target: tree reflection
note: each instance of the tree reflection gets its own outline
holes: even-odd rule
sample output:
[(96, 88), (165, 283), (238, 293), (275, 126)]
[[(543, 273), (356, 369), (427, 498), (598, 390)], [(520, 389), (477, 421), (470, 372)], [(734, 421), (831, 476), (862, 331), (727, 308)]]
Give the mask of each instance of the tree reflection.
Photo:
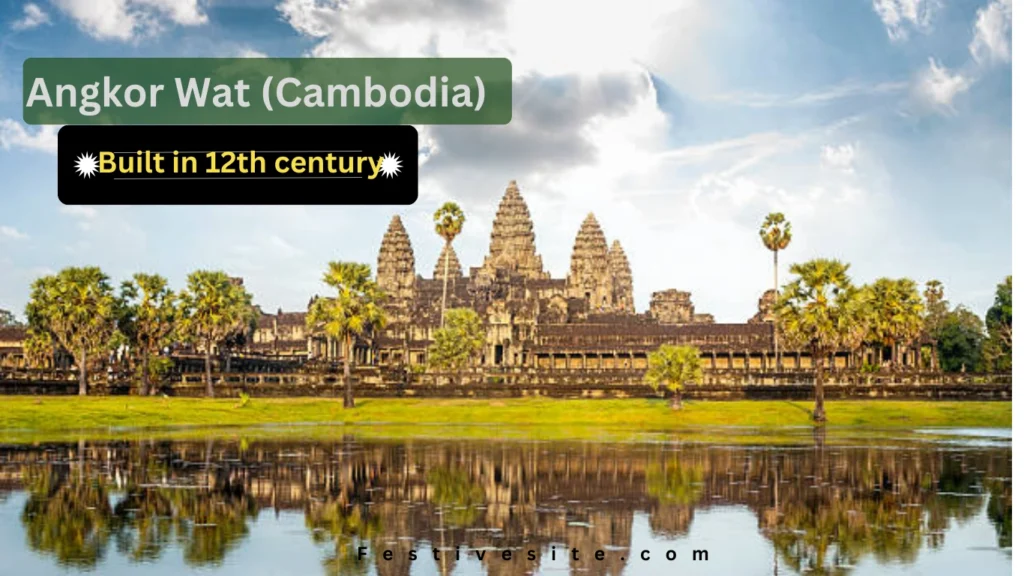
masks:
[(669, 463), (653, 463), (648, 466), (645, 476), (647, 495), (655, 499), (657, 503), (649, 518), (651, 530), (656, 534), (668, 537), (685, 536), (688, 532), (693, 519), (694, 505), (700, 502), (704, 494), (704, 471), (701, 466), (693, 464), (683, 464), (674, 461)]
[(430, 471), (427, 482), (431, 490), (431, 502), (441, 508), (446, 525), (461, 527), (472, 525), (479, 515), (478, 507), (485, 503), (485, 495), (482, 487), (473, 482), (466, 472), (445, 467), (438, 467)]
[(379, 517), (369, 512), (369, 506), (361, 504), (347, 505), (334, 501), (327, 503), (307, 505), (305, 520), (306, 526), (311, 532), (313, 541), (318, 544), (329, 544), (332, 550), (329, 556), (324, 559), (323, 564), (326, 574), (340, 576), (367, 574), (369, 562), (367, 558), (358, 559), (358, 547), (363, 546), (382, 530)]
[(113, 517), (106, 485), (102, 480), (76, 476), (69, 478), (67, 473), (58, 473), (52, 467), (29, 472), (28, 488), (29, 496), (21, 517), (29, 545), (34, 550), (55, 556), (60, 564), (78, 568), (90, 568), (96, 566), (105, 554), (110, 536)]
[[(192, 567), (216, 567), (242, 545), (260, 509), (299, 511), (313, 542), (325, 549), (324, 574), (408, 575), (416, 564), (407, 554), (422, 545), (417, 562), (434, 563), (442, 574), (477, 570), (493, 575), (536, 573), (542, 560), (517, 553), (512, 561), (501, 560), (501, 550), (538, 550), (545, 557), (552, 546), (578, 548), (582, 557), (570, 570), (601, 573), (625, 570), (626, 560), (609, 564), (593, 560), (587, 551), (617, 549), (616, 557), (629, 558), (636, 515), (647, 511), (651, 532), (666, 539), (687, 536), (697, 511), (722, 505), (743, 506), (757, 515), (760, 536), (772, 544), (777, 564), (798, 573), (845, 574), (870, 561), (901, 566), (916, 562), (922, 550), (940, 547), (952, 526), (988, 516), (998, 546), (1009, 548), (1012, 534), (1009, 448), (961, 451), (920, 447), (890, 449), (831, 446), (822, 441), (788, 449), (699, 446), (674, 447), (637, 445), (442, 442), (362, 443), (350, 439), (334, 444), (251, 440), (244, 448), (234, 441), (103, 444), (9, 450), (0, 448), (0, 477), (16, 479), (14, 488), (29, 493), (21, 518), (30, 548), (80, 570), (100, 565), (112, 542), (117, 554), (134, 563), (159, 563), (171, 554)], [(487, 559), (476, 559), (470, 549), (489, 549)], [(381, 561), (384, 549), (393, 551), (393, 560)]]

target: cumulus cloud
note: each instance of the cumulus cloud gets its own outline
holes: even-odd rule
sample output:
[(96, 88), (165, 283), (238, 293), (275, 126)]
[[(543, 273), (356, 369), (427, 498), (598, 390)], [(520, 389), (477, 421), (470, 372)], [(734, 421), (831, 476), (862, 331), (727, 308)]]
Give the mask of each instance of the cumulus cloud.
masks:
[(36, 4), (32, 3), (26, 3), (23, 7), (23, 17), (14, 21), (11, 25), (12, 29), (18, 31), (30, 30), (46, 24), (50, 23), (49, 15)]
[(1010, 38), (1012, 17), (1011, 0), (994, 0), (986, 6), (978, 10), (975, 23), (973, 39), (969, 46), (970, 51), (974, 59), (979, 63), (988, 61), (1001, 62), (1009, 62), (1011, 58), (1011, 42)]
[(914, 92), (918, 101), (928, 109), (947, 115), (956, 114), (954, 103), (955, 99), (961, 94), (967, 92), (974, 81), (965, 74), (951, 71), (933, 58), (929, 58), (929, 66), (917, 74), (914, 86)]
[(31, 130), (17, 120), (7, 118), (0, 122), (0, 145), (4, 150), (19, 149), (17, 148), (45, 152), (53, 154), (57, 154), (57, 136), (60, 126), (45, 125)]
[(854, 163), (856, 155), (856, 146), (853, 144), (842, 144), (836, 146), (824, 145), (821, 150), (821, 162), (827, 167), (835, 169), (841, 172), (850, 173), (854, 173)]
[(141, 37), (158, 33), (168, 25), (195, 26), (207, 23), (209, 17), (200, 9), (199, 0), (53, 0), (60, 11), (76, 22), (80, 29), (96, 39), (128, 41), (136, 40)]
[(890, 40), (895, 41), (905, 40), (910, 30), (916, 30), (927, 33), (930, 29), (932, 17), (940, 6), (939, 0), (873, 0), (873, 8), (885, 27)]

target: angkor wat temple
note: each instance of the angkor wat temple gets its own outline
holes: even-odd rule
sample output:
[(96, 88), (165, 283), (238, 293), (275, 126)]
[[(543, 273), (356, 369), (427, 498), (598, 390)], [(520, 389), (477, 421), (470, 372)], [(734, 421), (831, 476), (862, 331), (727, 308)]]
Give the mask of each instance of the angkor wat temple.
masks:
[[(631, 266), (620, 241), (608, 242), (594, 214), (588, 214), (576, 235), (568, 275), (553, 279), (536, 250), (532, 218), (515, 180), (507, 186), (494, 219), (488, 253), (481, 266), (464, 271), (455, 250), (447, 247), (436, 262), (432, 279), (417, 275), (412, 244), (400, 217), (394, 215), (380, 245), (376, 281), (387, 295), (388, 328), (372, 342), (362, 342), (357, 349), (357, 362), (387, 366), (424, 364), (434, 328), (439, 328), (446, 252), (448, 257), (447, 309), (459, 307), (473, 308), (485, 322), (487, 343), (479, 361), (481, 366), (550, 369), (646, 369), (647, 354), (664, 343), (693, 344), (701, 350), (708, 368), (765, 370), (775, 368), (773, 332), (770, 313), (773, 290), (764, 292), (757, 303), (756, 312), (747, 323), (716, 323), (712, 315), (696, 313), (689, 292), (672, 289), (652, 293), (648, 311), (639, 314), (635, 309)], [(295, 352), (314, 358), (337, 358), (341, 352), (324, 338), (295, 339), (297, 333), (284, 340), (295, 343)], [(255, 340), (266, 347), (274, 347), (280, 326), (301, 325), (301, 320), (289, 323), (287, 314), (267, 315)], [(798, 350), (781, 351), (781, 368), (811, 368), (811, 356)], [(829, 359), (829, 367), (842, 369), (859, 361), (847, 353), (840, 353)], [(901, 351), (905, 365), (919, 365), (920, 348)]]
[[(609, 244), (594, 214), (587, 214), (576, 236), (567, 276), (553, 279), (536, 250), (532, 217), (515, 181), (508, 184), (494, 219), (488, 253), (481, 265), (465, 272), (454, 249), (447, 247), (441, 252), (430, 279), (418, 275), (412, 243), (400, 217), (394, 215), (381, 243), (375, 279), (384, 292), (388, 324), (383, 333), (356, 342), (355, 365), (407, 369), (425, 365), (434, 330), (440, 327), (446, 254), (448, 259), (447, 309), (463, 307), (476, 310), (486, 326), (486, 344), (476, 365), (490, 371), (512, 368), (546, 371), (606, 369), (631, 372), (646, 369), (648, 354), (663, 344), (690, 344), (700, 348), (706, 368), (768, 373), (814, 368), (808, 351), (780, 349), (780, 358), (776, 366), (771, 308), (775, 292), (767, 289), (757, 301), (754, 315), (746, 323), (717, 323), (712, 315), (695, 312), (690, 293), (672, 288), (652, 293), (647, 312), (636, 312), (631, 268), (625, 249), (617, 239)], [(261, 313), (255, 332), (240, 349), (253, 370), (263, 359), (286, 360), (289, 366), (321, 361), (338, 361), (343, 354), (337, 343), (306, 329), (306, 311), (272, 313)], [(891, 350), (866, 349), (832, 354), (826, 368), (841, 370), (868, 362), (877, 365), (893, 360)], [(0, 366), (23, 366), (24, 328), (0, 330)], [(935, 354), (923, 355), (921, 343), (899, 349), (896, 365), (935, 369)], [(188, 354), (174, 353), (183, 362)]]

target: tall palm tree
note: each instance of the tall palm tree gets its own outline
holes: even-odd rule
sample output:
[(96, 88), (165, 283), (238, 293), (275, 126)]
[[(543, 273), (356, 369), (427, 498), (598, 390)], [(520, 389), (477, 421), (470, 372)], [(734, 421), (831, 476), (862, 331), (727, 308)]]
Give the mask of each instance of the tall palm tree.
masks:
[(150, 359), (162, 347), (169, 344), (178, 318), (177, 296), (168, 286), (167, 280), (161, 276), (142, 273), (136, 273), (130, 281), (125, 281), (121, 288), (121, 307), (124, 312), (119, 327), (128, 337), (141, 356), (141, 380), (140, 395), (145, 396), (150, 393)]
[(345, 390), (344, 408), (354, 407), (351, 380), (351, 367), (356, 337), (381, 330), (386, 326), (387, 320), (380, 303), (383, 295), (376, 283), (371, 278), (371, 270), (369, 265), (350, 262), (330, 262), (328, 271), (323, 275), (323, 282), (337, 291), (334, 298), (318, 298), (313, 302), (307, 315), (306, 322), (309, 328), (322, 331), (328, 337), (343, 344), (343, 363)]
[[(774, 273), (773, 292), (776, 302), (779, 297), (778, 274), (778, 252), (788, 247), (792, 238), (790, 223), (786, 220), (784, 214), (780, 212), (774, 212), (767, 215), (760, 229), (760, 237), (765, 247), (773, 253)], [(777, 323), (773, 317), (774, 354), (777, 367), (779, 362), (779, 356)]]
[(798, 278), (785, 286), (775, 309), (775, 313), (783, 338), (788, 345), (809, 350), (813, 357), (815, 369), (815, 407), (812, 418), (817, 422), (824, 422), (826, 418), (824, 404), (824, 359), (828, 353), (855, 346), (862, 341), (866, 331), (862, 296), (848, 276), (849, 265), (833, 259), (814, 259), (805, 263), (792, 265), (789, 271)]
[(250, 315), (252, 310), (252, 297), (241, 284), (235, 281), (226, 272), (218, 271), (199, 270), (190, 274), (187, 279), (187, 287), (180, 295), (182, 321), (180, 327), (184, 339), (199, 345), (204, 351), (206, 390), (209, 397), (215, 397), (212, 378), (212, 356), (214, 349)]
[(898, 352), (899, 346), (908, 344), (920, 337), (925, 325), (925, 303), (918, 290), (916, 282), (908, 278), (895, 279), (887, 278), (880, 278), (863, 290), (868, 318), (868, 338), (873, 342), (890, 347), (892, 366), (900, 365)]
[(461, 232), (465, 221), (465, 216), (458, 204), (451, 202), (446, 202), (434, 213), (435, 231), (445, 240), (444, 257), (444, 266), (443, 289), (441, 305), (441, 326), (443, 329), (445, 322), (445, 313), (449, 272), (450, 247), (453, 241)]
[(87, 395), (87, 365), (91, 357), (102, 351), (115, 331), (115, 314), (116, 302), (108, 276), (97, 267), (69, 268), (62, 269), (58, 274), (39, 278), (33, 284), (29, 303), (26, 308), (26, 315), (33, 333), (47, 336), (68, 352), (76, 356), (79, 369), (79, 395)]

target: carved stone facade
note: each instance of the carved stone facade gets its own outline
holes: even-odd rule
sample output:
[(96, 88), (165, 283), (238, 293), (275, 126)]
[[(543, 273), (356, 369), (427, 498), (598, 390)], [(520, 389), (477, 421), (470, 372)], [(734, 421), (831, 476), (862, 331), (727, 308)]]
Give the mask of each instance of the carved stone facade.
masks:
[(761, 323), (773, 321), (773, 314), (772, 309), (776, 299), (776, 294), (774, 290), (768, 290), (759, 298), (758, 305), (758, 312), (747, 322), (752, 323)]
[(395, 215), (391, 220), (382, 242), (378, 257), (376, 281), (380, 287), (392, 297), (399, 300), (411, 298), (414, 294), (416, 277), (414, 255), (410, 240), (405, 228), (399, 216)]
[(635, 310), (633, 295), (633, 284), (631, 268), (626, 254), (619, 240), (614, 240), (609, 253), (609, 266), (612, 279), (612, 301), (616, 310), (632, 314)]
[(587, 308), (602, 311), (613, 310), (612, 293), (612, 279), (609, 261), (609, 250), (602, 230), (594, 214), (590, 212), (583, 222), (577, 234), (571, 258), (569, 274), (567, 278), (568, 296), (584, 300)]
[(307, 356), (309, 347), (305, 322), (306, 313), (302, 312), (284, 312), (279, 309), (276, 314), (267, 314), (261, 312), (249, 344), (250, 351), (272, 356), (291, 357), (299, 358)]
[(650, 307), (650, 314), (658, 322), (664, 324), (683, 324), (692, 322), (694, 315), (694, 306), (691, 301), (691, 294), (687, 292), (671, 289), (657, 292), (652, 295)]
[(446, 244), (441, 253), (434, 268), (433, 278), (436, 280), (442, 280), (445, 275), (445, 269), (447, 264), (449, 282), (453, 281), (463, 276), (462, 268), (454, 249), (451, 244)]
[(499, 205), (492, 229), (489, 254), (485, 258), (482, 269), (482, 275), (492, 276), (499, 270), (508, 270), (516, 272), (528, 279), (545, 279), (550, 276), (544, 271), (541, 257), (536, 254), (535, 237), (530, 213), (519, 191), (516, 181), (512, 180), (509, 184)]

